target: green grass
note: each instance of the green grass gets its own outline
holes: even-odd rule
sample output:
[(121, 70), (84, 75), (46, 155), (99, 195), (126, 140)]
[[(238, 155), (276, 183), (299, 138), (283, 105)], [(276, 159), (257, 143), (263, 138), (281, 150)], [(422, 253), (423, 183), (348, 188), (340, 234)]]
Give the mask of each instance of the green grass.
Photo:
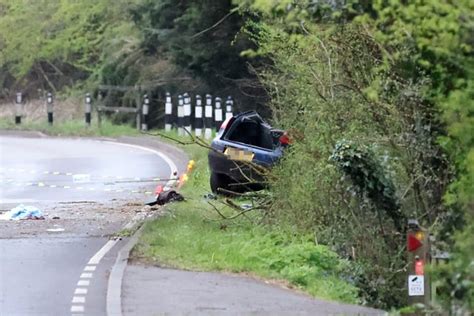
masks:
[(114, 137), (124, 135), (137, 135), (140, 133), (134, 128), (127, 125), (115, 125), (107, 120), (103, 120), (101, 127), (100, 129), (96, 123), (91, 125), (90, 127), (86, 127), (84, 120), (72, 120), (64, 122), (56, 122), (51, 126), (46, 122), (24, 122), (20, 125), (15, 125), (13, 121), (2, 118), (0, 121), (0, 129), (8, 130), (39, 131), (49, 135), (60, 136), (103, 136)]
[[(169, 215), (146, 224), (143, 235), (132, 253), (134, 258), (153, 264), (166, 265), (179, 268), (206, 271), (221, 271), (250, 274), (265, 278), (282, 280), (317, 297), (351, 303), (357, 303), (357, 289), (342, 278), (349, 267), (349, 263), (341, 259), (325, 246), (315, 244), (314, 237), (296, 233), (292, 230), (252, 224), (246, 217), (230, 222), (223, 222), (209, 204), (204, 195), (210, 192), (208, 183), (209, 173), (207, 166), (207, 150), (194, 145), (184, 147), (196, 162), (196, 169), (191, 173), (189, 181), (181, 191), (187, 201), (168, 205)], [(223, 212), (229, 214), (230, 210), (224, 208)], [(218, 205), (218, 200), (211, 202)], [(236, 203), (244, 202), (236, 199)]]

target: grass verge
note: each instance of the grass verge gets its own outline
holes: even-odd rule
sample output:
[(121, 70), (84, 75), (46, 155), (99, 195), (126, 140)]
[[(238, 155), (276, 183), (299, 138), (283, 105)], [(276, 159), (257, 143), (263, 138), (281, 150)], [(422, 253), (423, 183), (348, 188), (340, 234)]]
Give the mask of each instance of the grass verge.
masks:
[(60, 136), (100, 136), (115, 137), (123, 135), (137, 135), (140, 133), (135, 129), (128, 125), (115, 125), (107, 120), (103, 120), (100, 129), (95, 123), (89, 127), (85, 126), (85, 122), (82, 120), (72, 120), (59, 122), (55, 122), (51, 127), (47, 122), (24, 122), (20, 125), (16, 125), (10, 120), (4, 118), (0, 118), (0, 129), (8, 130), (29, 131), (39, 131), (49, 135)]
[[(345, 277), (345, 273), (350, 267), (349, 262), (342, 260), (324, 245), (315, 244), (314, 237), (298, 233), (293, 230), (279, 227), (256, 225), (248, 218), (243, 217), (228, 223), (220, 220), (213, 208), (209, 205), (205, 195), (210, 192), (208, 183), (209, 175), (207, 164), (207, 150), (196, 145), (191, 145), (184, 148), (195, 161), (196, 166), (187, 183), (181, 191), (187, 201), (168, 205), (169, 215), (146, 224), (143, 235), (132, 253), (132, 258), (151, 264), (165, 265), (185, 269), (205, 271), (220, 271), (249, 274), (269, 279), (282, 280), (286, 283), (303, 290), (314, 296), (322, 298), (350, 303), (357, 303), (357, 290)], [(223, 208), (222, 212), (230, 212), (230, 210)], [(237, 199), (235, 203), (244, 203)], [(211, 201), (217, 205), (219, 201)]]

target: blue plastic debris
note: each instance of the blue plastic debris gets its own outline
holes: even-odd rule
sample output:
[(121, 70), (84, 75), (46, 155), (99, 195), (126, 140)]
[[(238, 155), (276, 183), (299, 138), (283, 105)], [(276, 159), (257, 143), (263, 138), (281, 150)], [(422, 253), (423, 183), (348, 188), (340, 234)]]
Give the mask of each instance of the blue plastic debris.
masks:
[(45, 219), (41, 210), (33, 206), (26, 206), (22, 204), (16, 207), (5, 213), (0, 215), (0, 219), (5, 220), (23, 220), (34, 219), (36, 220), (41, 219)]

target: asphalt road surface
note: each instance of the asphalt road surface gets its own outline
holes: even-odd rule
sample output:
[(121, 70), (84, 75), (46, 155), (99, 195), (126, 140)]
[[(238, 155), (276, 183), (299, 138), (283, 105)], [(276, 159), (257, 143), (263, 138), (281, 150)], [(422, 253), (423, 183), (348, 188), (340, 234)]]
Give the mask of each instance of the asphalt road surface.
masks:
[(152, 198), (154, 189), (159, 181), (170, 178), (174, 167), (166, 157), (145, 148), (91, 139), (70, 139), (39, 137), (0, 136), (0, 213), (4, 213), (12, 207), (22, 204), (36, 206), (44, 212), (46, 220), (0, 221), (0, 316), (31, 315), (105, 315), (105, 301), (107, 277), (121, 243), (118, 239), (111, 242), (109, 236), (118, 231), (135, 216), (136, 209), (140, 208), (144, 200)]
[(160, 157), (153, 153), (140, 148), (129, 145), (103, 141), (78, 139), (31, 138), (6, 137), (0, 137), (0, 203), (13, 203), (83, 201), (101, 201), (133, 194), (146, 194), (151, 195), (153, 187), (151, 185), (157, 182), (157, 178), (169, 178), (171, 173), (170, 166)]

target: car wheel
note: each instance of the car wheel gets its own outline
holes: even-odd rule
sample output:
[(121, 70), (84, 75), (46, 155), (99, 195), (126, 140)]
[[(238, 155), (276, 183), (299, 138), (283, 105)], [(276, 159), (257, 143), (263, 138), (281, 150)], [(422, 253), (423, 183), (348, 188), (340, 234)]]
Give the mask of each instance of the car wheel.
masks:
[(226, 194), (224, 193), (219, 191), (219, 187), (225, 190), (229, 190), (229, 185), (231, 181), (229, 177), (223, 174), (222, 174), (211, 172), (210, 179), (210, 185), (211, 189), (214, 194)]

